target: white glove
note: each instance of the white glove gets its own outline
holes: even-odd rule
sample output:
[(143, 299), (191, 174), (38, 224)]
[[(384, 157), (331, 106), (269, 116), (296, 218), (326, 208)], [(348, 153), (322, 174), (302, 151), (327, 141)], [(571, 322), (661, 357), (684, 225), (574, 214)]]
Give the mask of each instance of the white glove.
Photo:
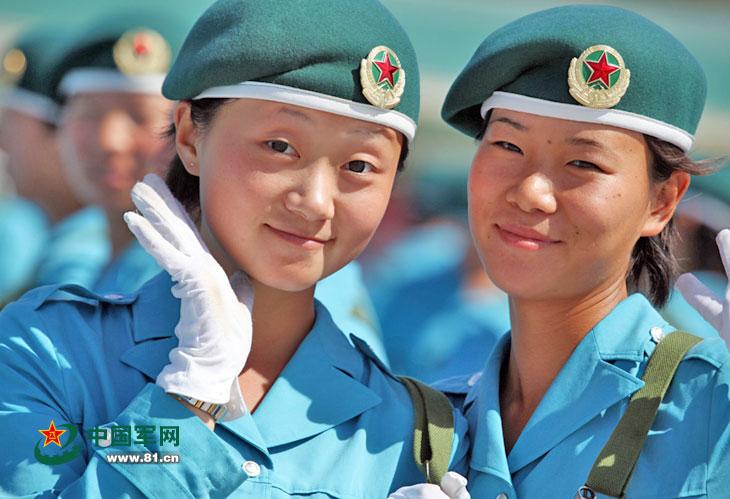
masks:
[(180, 342), (169, 354), (170, 363), (163, 368), (155, 382), (168, 393), (180, 394), (210, 403), (226, 404), (225, 420), (235, 419), (245, 414), (246, 409), (238, 382), (238, 376), (243, 369), (251, 349), (253, 290), (245, 274), (238, 272), (229, 280), (225, 272), (210, 253), (184, 208), (173, 196), (162, 179), (155, 174), (148, 174), (143, 181), (136, 184), (132, 191), (132, 200), (143, 216), (132, 212), (125, 213), (124, 220), (142, 246), (169, 273), (176, 284), (172, 288), (172, 295), (181, 299), (180, 319), (174, 331)]
[(467, 479), (455, 472), (449, 471), (443, 477), (439, 487), (434, 484), (421, 484), (400, 488), (388, 497), (388, 499), (472, 499), (466, 487), (467, 485)]
[(730, 347), (730, 229), (724, 229), (717, 235), (716, 240), (723, 264), (729, 283), (725, 290), (724, 296), (718, 297), (692, 274), (683, 274), (677, 279), (676, 286), (680, 291), (687, 302), (697, 310), (707, 322), (711, 324)]

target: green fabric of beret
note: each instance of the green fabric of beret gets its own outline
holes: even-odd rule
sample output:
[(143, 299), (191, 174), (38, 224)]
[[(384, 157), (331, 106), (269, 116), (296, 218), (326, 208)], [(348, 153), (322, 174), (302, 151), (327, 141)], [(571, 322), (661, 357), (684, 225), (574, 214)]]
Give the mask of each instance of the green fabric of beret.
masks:
[(187, 16), (141, 10), (129, 11), (125, 10), (93, 20), (79, 30), (80, 35), (73, 39), (58, 61), (52, 73), (51, 81), (55, 94), (61, 98), (81, 92), (116, 91), (160, 94), (162, 83), (174, 56), (181, 45), (187, 31), (194, 21), (193, 16)]
[(0, 56), (2, 63), (0, 70), (0, 82), (3, 88), (0, 104), (4, 107), (28, 114), (47, 122), (54, 122), (58, 112), (57, 104), (53, 99), (54, 95), (50, 77), (51, 72), (63, 46), (68, 40), (68, 34), (55, 27), (46, 25), (37, 25), (23, 32)]
[[(684, 151), (689, 151), (704, 106), (707, 85), (705, 75), (699, 63), (673, 35), (646, 18), (621, 8), (593, 5), (575, 5), (548, 9), (521, 18), (495, 31), (484, 40), (451, 87), (442, 109), (442, 119), (467, 135), (476, 136), (481, 129), (485, 112), (496, 107), (565, 119), (611, 125), (645, 133), (677, 145)], [(582, 103), (571, 91), (572, 86), (578, 93), (598, 99), (590, 104)]]
[[(163, 94), (170, 99), (179, 100), (207, 98), (254, 98), (279, 101), (380, 123), (401, 131), (411, 140), (414, 134), (419, 110), (419, 73), (414, 49), (403, 28), (387, 9), (376, 0), (218, 0), (202, 15), (188, 35), (163, 87)], [(369, 99), (363, 92), (363, 80), (374, 94), (383, 95), (383, 101)]]

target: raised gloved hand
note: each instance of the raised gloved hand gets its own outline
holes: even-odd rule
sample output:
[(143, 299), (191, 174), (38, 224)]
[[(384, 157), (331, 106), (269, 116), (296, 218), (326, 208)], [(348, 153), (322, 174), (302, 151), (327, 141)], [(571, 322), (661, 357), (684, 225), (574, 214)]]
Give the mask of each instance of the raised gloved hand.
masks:
[(467, 485), (467, 479), (455, 472), (450, 471), (445, 474), (441, 480), (440, 487), (433, 484), (421, 484), (400, 488), (388, 497), (388, 499), (472, 499), (466, 487)]
[[(703, 317), (709, 323), (718, 331), (730, 348), (730, 284), (725, 289), (724, 296), (718, 297), (692, 274), (682, 274), (677, 280), (676, 285), (688, 303), (696, 309)], [(717, 235), (716, 240), (726, 274), (730, 283), (730, 233), (730, 229), (724, 229)]]
[(238, 272), (230, 279), (210, 253), (184, 208), (173, 196), (162, 179), (150, 173), (132, 189), (132, 200), (142, 215), (131, 212), (125, 213), (124, 218), (128, 226), (142, 246), (171, 276), (175, 284), (172, 288), (172, 294), (181, 300), (179, 321), (174, 331), (180, 343), (169, 354), (170, 363), (164, 367), (155, 381), (168, 393), (183, 395), (203, 401), (226, 405), (225, 420), (234, 419), (244, 414), (246, 410), (237, 379), (250, 353), (252, 338), (252, 322), (253, 290), (245, 274)]

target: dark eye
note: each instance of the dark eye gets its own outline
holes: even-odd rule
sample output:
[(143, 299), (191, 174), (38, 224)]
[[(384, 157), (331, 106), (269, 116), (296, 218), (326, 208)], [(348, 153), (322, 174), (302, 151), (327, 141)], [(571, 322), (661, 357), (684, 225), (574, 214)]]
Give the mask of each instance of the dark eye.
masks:
[(521, 153), (522, 153), (521, 149), (517, 146), (511, 143), (503, 141), (498, 141), (494, 143), (496, 146), (512, 152)]
[(346, 164), (346, 168), (350, 171), (357, 173), (366, 173), (372, 171), (373, 167), (370, 163), (364, 161), (356, 160), (355, 161), (351, 161)]
[(586, 161), (579, 160), (575, 160), (568, 163), (580, 169), (593, 170), (601, 172), (604, 171), (600, 167), (593, 163)]
[(291, 155), (295, 155), (296, 151), (286, 142), (281, 140), (271, 140), (266, 142), (266, 145), (272, 150), (278, 153)]

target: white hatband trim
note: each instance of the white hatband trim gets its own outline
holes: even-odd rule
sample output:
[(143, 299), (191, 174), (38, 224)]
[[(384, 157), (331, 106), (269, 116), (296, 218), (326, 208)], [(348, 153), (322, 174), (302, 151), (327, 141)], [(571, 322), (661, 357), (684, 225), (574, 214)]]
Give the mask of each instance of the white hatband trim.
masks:
[(62, 95), (69, 96), (84, 92), (117, 92), (151, 94), (161, 95), (162, 84), (166, 75), (162, 73), (139, 75), (128, 75), (113, 69), (97, 68), (78, 68), (70, 71), (63, 77), (59, 85), (59, 90)]
[(282, 85), (262, 82), (247, 81), (238, 84), (209, 88), (192, 99), (196, 100), (206, 98), (244, 98), (265, 100), (285, 103), (322, 111), (383, 125), (399, 131), (405, 135), (410, 143), (413, 139), (416, 131), (416, 124), (411, 118), (404, 114), (393, 110), (383, 109), (320, 93)]
[(686, 153), (691, 149), (694, 139), (692, 135), (679, 128), (652, 118), (625, 111), (613, 109), (596, 109), (582, 106), (551, 101), (506, 92), (496, 91), (482, 103), (480, 113), (483, 118), (490, 109), (499, 108), (554, 118), (608, 125), (643, 133), (671, 143), (677, 146)]
[(58, 105), (51, 99), (44, 95), (21, 88), (16, 87), (3, 91), (0, 95), (0, 107), (9, 109), (29, 115), (48, 123), (56, 123), (58, 119), (59, 109)]

